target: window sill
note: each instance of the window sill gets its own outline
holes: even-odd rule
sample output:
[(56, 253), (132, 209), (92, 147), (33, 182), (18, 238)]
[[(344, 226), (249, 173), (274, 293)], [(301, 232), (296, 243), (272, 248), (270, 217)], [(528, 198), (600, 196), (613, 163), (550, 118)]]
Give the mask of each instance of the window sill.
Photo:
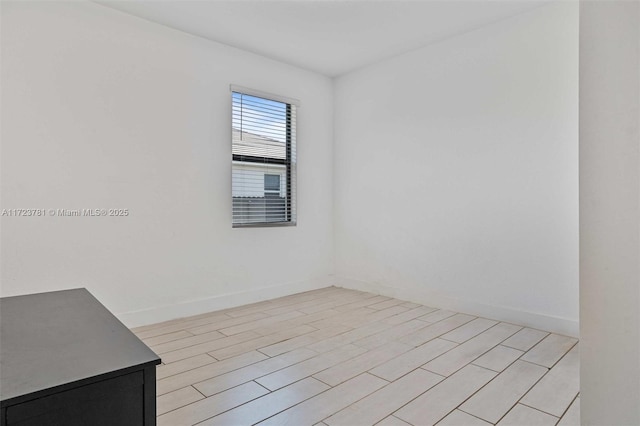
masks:
[(288, 227), (297, 226), (296, 222), (265, 222), (263, 223), (248, 223), (244, 224), (236, 223), (232, 224), (232, 228), (249, 228), (272, 227)]

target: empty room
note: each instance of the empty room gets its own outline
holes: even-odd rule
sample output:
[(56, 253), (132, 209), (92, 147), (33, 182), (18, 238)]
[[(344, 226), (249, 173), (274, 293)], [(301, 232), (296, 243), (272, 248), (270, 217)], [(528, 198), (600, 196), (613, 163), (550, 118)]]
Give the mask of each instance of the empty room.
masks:
[(640, 1), (441, 0), (437, 1), (243, 0), (91, 0), (59, 1), (1, 0), (0, 5), (0, 279), (0, 424), (9, 426), (246, 425), (502, 425), (640, 426)]

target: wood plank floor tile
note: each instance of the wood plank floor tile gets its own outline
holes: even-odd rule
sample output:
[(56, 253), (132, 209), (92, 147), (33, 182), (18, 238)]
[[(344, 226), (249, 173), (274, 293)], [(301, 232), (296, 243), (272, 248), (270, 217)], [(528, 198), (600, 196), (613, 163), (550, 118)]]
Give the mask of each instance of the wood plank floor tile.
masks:
[(504, 323), (499, 323), (481, 334), (463, 343), (451, 350), (426, 364), (423, 368), (433, 372), (444, 376), (448, 376), (462, 367), (471, 362), (498, 344), (518, 331), (520, 327)]
[(397, 342), (391, 342), (383, 346), (360, 355), (314, 375), (314, 377), (333, 387), (343, 382), (369, 370), (412, 349), (412, 346), (407, 345)]
[(218, 360), (222, 360), (231, 357), (253, 350), (262, 348), (268, 346), (302, 335), (315, 331), (316, 329), (307, 325), (304, 325), (293, 328), (287, 328), (277, 333), (245, 341), (241, 343), (232, 346), (228, 346), (223, 348), (208, 352), (212, 356)]
[(184, 359), (170, 364), (164, 364), (156, 367), (156, 379), (158, 380), (180, 373), (217, 362), (217, 360), (207, 354), (201, 354), (193, 357)]
[(397, 305), (391, 307), (376, 311), (373, 312), (358, 319), (353, 319), (348, 323), (343, 325), (349, 325), (355, 327), (361, 326), (361, 325), (379, 321), (396, 315), (405, 312), (410, 309)]
[[(341, 303), (347, 303), (346, 300), (359, 300), (363, 298), (363, 296), (355, 294), (357, 295), (345, 295), (342, 297), (338, 298), (328, 295), (298, 302), (294, 304), (262, 311), (272, 316), (277, 315), (291, 311), (296, 310), (306, 314), (317, 312), (319, 310), (325, 310)], [(312, 311), (308, 311), (311, 307)]]
[(477, 317), (463, 314), (457, 314), (455, 315), (443, 320), (432, 324), (427, 322), (428, 326), (399, 339), (400, 342), (408, 344), (412, 344), (415, 346), (419, 346), (429, 341), (455, 329), (475, 319)]
[(163, 326), (155, 327), (135, 333), (140, 339), (146, 339), (153, 337), (178, 331), (186, 330), (192, 327), (195, 327), (200, 325), (209, 324), (229, 319), (230, 317), (224, 314), (219, 314), (211, 315), (207, 316), (196, 319), (183, 318), (185, 319), (174, 320)]
[(297, 298), (281, 298), (273, 300), (265, 301), (230, 309), (222, 311), (227, 315), (234, 318), (254, 314), (259, 312), (263, 313), (268, 310), (284, 306), (288, 306), (297, 303), (308, 300), (313, 299), (313, 296), (303, 296), (297, 295)]
[(470, 396), (496, 376), (496, 372), (479, 367), (468, 365), (446, 379), (394, 413), (395, 416), (411, 424), (424, 426), (435, 424), (456, 408)]
[(324, 391), (330, 387), (314, 378), (307, 378), (279, 390), (268, 394), (203, 422), (198, 426), (209, 426), (252, 425), (268, 418), (283, 411)]
[(329, 318), (334, 318), (344, 314), (334, 309), (324, 309), (310, 314), (306, 314), (305, 316), (288, 321), (293, 324), (307, 324), (311, 325), (316, 322)]
[(399, 305), (402, 306), (410, 309), (410, 310), (393, 316), (383, 320), (386, 324), (396, 325), (412, 320), (437, 310), (434, 308), (423, 306), (415, 306), (413, 307), (406, 304)]
[(432, 323), (434, 323), (455, 315), (457, 313), (446, 310), (438, 310), (431, 313), (418, 317), (418, 319)]
[[(146, 332), (153, 330), (161, 330), (163, 335), (168, 331), (164, 330), (168, 327), (178, 329), (186, 329), (200, 325), (205, 324), (225, 321), (234, 317), (227, 314), (232, 313), (238, 316), (238, 311), (253, 310), (259, 313), (259, 309), (268, 309), (271, 307), (280, 306), (280, 304), (293, 303), (298, 299), (309, 300), (315, 299), (319, 296), (333, 292), (333, 297), (342, 297), (343, 289), (328, 287), (321, 292), (317, 291), (307, 292), (272, 300), (264, 301), (242, 306), (213, 312), (209, 312), (187, 317), (179, 318), (154, 324), (133, 328), (132, 331), (141, 338), (147, 338)], [(293, 297), (293, 302), (287, 300)]]
[(158, 354), (162, 354), (174, 351), (202, 343), (211, 341), (226, 337), (225, 335), (217, 331), (211, 331), (211, 332), (198, 335), (190, 335), (186, 337), (154, 345), (150, 345), (151, 349)]
[(572, 348), (577, 343), (577, 339), (556, 334), (550, 334), (535, 346), (523, 355), (521, 359), (530, 362), (550, 368)]
[(258, 320), (264, 318), (268, 317), (268, 315), (261, 312), (256, 313), (234, 318), (229, 318), (222, 321), (218, 321), (194, 327), (187, 328), (187, 331), (193, 334), (202, 334), (217, 330), (234, 326), (241, 324)]
[[(260, 312), (267, 314), (269, 317), (273, 317), (286, 314), (295, 311), (299, 311), (308, 307), (322, 305), (329, 303), (335, 302), (335, 298), (329, 295), (323, 295), (325, 296), (311, 297), (306, 297), (294, 300), (291, 300), (285, 303), (273, 305), (260, 310)], [(345, 295), (344, 298), (352, 298), (352, 295)]]
[(377, 303), (375, 302), (370, 302), (367, 300), (371, 299), (371, 295), (361, 296), (363, 295), (356, 295), (358, 296), (345, 297), (335, 300), (330, 301), (323, 303), (317, 303), (305, 307), (300, 309), (300, 311), (306, 314), (312, 314), (321, 311), (329, 309), (336, 310), (336, 312), (344, 311), (344, 309), (340, 309), (340, 307), (351, 304), (356, 304), (359, 302), (363, 302), (365, 307), (366, 306)]
[(474, 361), (473, 364), (499, 372), (501, 372), (521, 356), (525, 352), (505, 346), (498, 345)]
[(403, 303), (403, 301), (396, 299), (391, 299), (386, 301), (377, 303), (376, 304), (368, 305), (368, 307), (372, 309), (379, 310), (385, 309), (394, 306), (399, 305)]
[(386, 362), (371, 370), (371, 373), (386, 380), (391, 381), (396, 380), (404, 375), (417, 368), (457, 346), (456, 343), (440, 339), (434, 339), (395, 358)]
[(156, 391), (157, 395), (161, 395), (209, 379), (264, 360), (269, 359), (265, 355), (254, 351), (239, 356), (222, 361), (217, 362), (193, 369), (161, 379), (156, 381)]
[(137, 335), (142, 334), (147, 331), (161, 329), (179, 324), (184, 329), (192, 322), (204, 319), (209, 319), (218, 320), (231, 318), (222, 311), (215, 311), (213, 312), (208, 312), (191, 316), (177, 318), (153, 324), (137, 327), (130, 329)]
[(458, 343), (462, 343), (476, 336), (495, 325), (499, 322), (482, 318), (477, 318), (439, 337), (440, 338)]
[(366, 316), (377, 311), (365, 307), (363, 308), (359, 308), (355, 310), (346, 312), (341, 312), (340, 314), (309, 323), (309, 325), (319, 329), (339, 325), (346, 325), (352, 328), (356, 328), (361, 326), (361, 323), (355, 324), (355, 320), (359, 321)]
[(558, 417), (562, 416), (565, 411), (575, 398), (579, 391), (579, 345), (575, 345), (536, 385), (521, 401), (524, 404)]
[(309, 348), (317, 352), (326, 352), (337, 348), (346, 344), (349, 344), (361, 339), (386, 330), (391, 328), (391, 325), (380, 322), (374, 322), (374, 323), (361, 326), (350, 331), (314, 344), (310, 345)]
[(259, 313), (264, 313), (264, 311), (278, 307), (278, 305), (273, 305), (272, 303), (268, 303), (266, 302), (259, 302), (254, 304), (250, 304), (243, 307), (232, 309), (225, 311), (226, 315), (232, 318), (236, 318), (240, 317), (254, 314)]
[(366, 349), (354, 345), (348, 344), (334, 350), (312, 358), (257, 379), (257, 382), (270, 390), (275, 390), (283, 387), (303, 378), (311, 376), (326, 369), (365, 353)]
[(522, 361), (516, 361), (488, 384), (460, 406), (461, 410), (494, 424), (498, 422), (539, 379), (549, 371), (544, 367)]
[(272, 425), (281, 425), (286, 424), (299, 426), (312, 425), (318, 422), (383, 387), (388, 382), (369, 374), (365, 373), (358, 376), (312, 398), (258, 424), (263, 426)]
[(518, 404), (510, 410), (498, 424), (500, 426), (554, 426), (558, 422), (558, 418), (526, 406), (521, 404)]
[(382, 420), (401, 407), (440, 382), (444, 377), (419, 369), (408, 374), (401, 379), (387, 385), (375, 392), (326, 419), (325, 423), (332, 426), (339, 425), (349, 426), (354, 425), (372, 425)]
[[(439, 422), (436, 424), (439, 426), (489, 426), (492, 424), (473, 416), (460, 410), (456, 409)], [(524, 424), (519, 426), (525, 426)]]
[(347, 312), (381, 302), (391, 299), (389, 297), (381, 296), (374, 296), (374, 297), (367, 299), (355, 302), (348, 303), (348, 304), (337, 307), (334, 309), (340, 312)]
[(580, 426), (580, 397), (578, 396), (573, 402), (569, 408), (563, 416), (557, 426)]
[(530, 349), (543, 339), (550, 334), (547, 332), (529, 328), (523, 328), (523, 329), (508, 339), (503, 343), (504, 346), (508, 346), (519, 350), (526, 351)]
[(304, 316), (304, 313), (297, 311), (292, 311), (284, 314), (263, 318), (248, 322), (217, 330), (227, 336), (229, 336), (248, 331), (268, 325), (281, 322), (298, 317)]
[(161, 415), (179, 408), (190, 404), (199, 400), (204, 399), (203, 395), (191, 386), (190, 386), (158, 396), (156, 405), (157, 407), (157, 415)]
[(268, 391), (254, 382), (250, 382), (211, 397), (200, 400), (196, 402), (161, 415), (157, 417), (157, 426), (190, 426), (208, 419), (216, 415), (266, 394)]
[(318, 329), (323, 327), (317, 327), (318, 322), (327, 319), (337, 318), (338, 312), (330, 309), (314, 313), (314, 314), (305, 315), (289, 320), (282, 322), (280, 322), (253, 329), (252, 331), (262, 335), (269, 335), (283, 330), (283, 328), (293, 327), (301, 325), (308, 325)]
[(276, 356), (294, 349), (310, 345), (341, 334), (351, 330), (349, 327), (340, 325), (322, 329), (312, 332), (261, 348), (259, 350), (269, 356)]
[(152, 337), (146, 339), (142, 339), (144, 343), (148, 346), (152, 346), (157, 345), (175, 340), (194, 336), (191, 333), (185, 330), (177, 331)]
[(410, 424), (392, 415), (387, 417), (375, 425), (378, 426), (411, 426)]
[(579, 424), (578, 348), (575, 339), (533, 329), (421, 305), (390, 297), (335, 287), (329, 287), (250, 304), (134, 328), (135, 333), (162, 356), (162, 364), (157, 367), (158, 425), (249, 425), (254, 423), (329, 426), (339, 425), (420, 426), (437, 423), (444, 426), (501, 424)]
[(288, 314), (294, 311), (298, 311), (299, 307), (304, 307), (310, 305), (315, 305), (314, 301), (306, 301), (308, 302), (303, 302), (289, 306), (285, 306), (268, 309), (261, 312), (267, 317), (269, 317)]
[(261, 377), (313, 357), (316, 353), (305, 348), (301, 348), (276, 357), (270, 358), (235, 370), (192, 385), (205, 396), (210, 396), (246, 382), (255, 380)]
[(239, 334), (229, 337), (225, 337), (211, 341), (205, 342), (162, 354), (162, 361), (167, 364), (187, 358), (224, 348), (261, 337), (261, 336), (251, 331)]
[(368, 337), (352, 342), (355, 344), (369, 349), (373, 349), (393, 341), (397, 340), (402, 337), (412, 333), (430, 325), (426, 322), (414, 319), (396, 325), (391, 328), (379, 333), (374, 334)]

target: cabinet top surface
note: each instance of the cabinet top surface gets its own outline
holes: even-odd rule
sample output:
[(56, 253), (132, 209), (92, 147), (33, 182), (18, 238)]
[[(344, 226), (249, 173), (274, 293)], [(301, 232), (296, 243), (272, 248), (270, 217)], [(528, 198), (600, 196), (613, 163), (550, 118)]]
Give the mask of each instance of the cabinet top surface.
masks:
[(0, 298), (0, 401), (4, 402), (17, 397), (133, 367), (158, 364), (160, 360), (157, 356), (85, 289), (73, 289), (46, 293)]

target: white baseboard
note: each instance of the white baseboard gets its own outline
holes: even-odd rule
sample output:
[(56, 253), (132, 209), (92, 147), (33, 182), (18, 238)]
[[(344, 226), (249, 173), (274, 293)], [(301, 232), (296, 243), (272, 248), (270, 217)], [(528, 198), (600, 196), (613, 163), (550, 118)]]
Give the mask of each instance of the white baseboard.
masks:
[(483, 317), (552, 332), (573, 337), (579, 337), (579, 322), (575, 320), (547, 315), (533, 312), (522, 311), (502, 306), (491, 305), (453, 298), (434, 292), (423, 290), (394, 288), (383, 284), (371, 283), (343, 277), (335, 277), (334, 286), (367, 292), (400, 299), (429, 306)]
[(328, 276), (300, 282), (285, 284), (220, 295), (204, 299), (179, 303), (135, 311), (115, 314), (117, 318), (130, 328), (137, 327), (189, 316), (226, 309), (294, 294), (327, 287), (334, 285), (333, 277)]
[(301, 282), (285, 284), (220, 295), (214, 297), (135, 311), (115, 314), (127, 327), (136, 327), (244, 305), (335, 285), (340, 287), (383, 295), (438, 308), (460, 312), (575, 337), (579, 336), (579, 322), (575, 320), (551, 316), (533, 312), (522, 311), (505, 307), (452, 298), (445, 295), (424, 290), (404, 289), (342, 277), (327, 276)]

